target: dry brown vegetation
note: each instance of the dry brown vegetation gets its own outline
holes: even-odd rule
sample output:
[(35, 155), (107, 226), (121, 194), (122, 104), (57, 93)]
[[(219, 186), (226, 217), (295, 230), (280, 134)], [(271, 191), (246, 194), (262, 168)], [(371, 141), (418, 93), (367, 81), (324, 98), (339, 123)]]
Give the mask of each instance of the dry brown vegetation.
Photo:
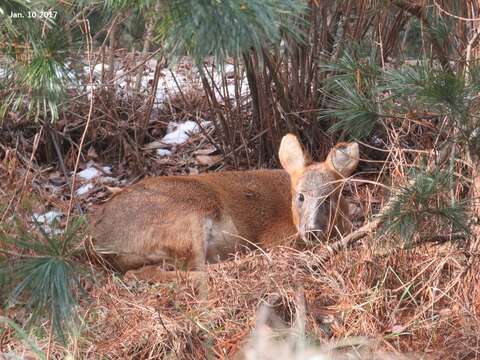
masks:
[[(387, 354), (423, 359), (480, 359), (480, 281), (478, 199), (480, 192), (478, 158), (468, 156), (466, 145), (451, 141), (454, 146), (439, 149), (437, 145), (459, 136), (446, 114), (414, 110), (380, 118), (375, 131), (361, 141), (362, 163), (344, 190), (352, 205), (356, 231), (346, 244), (299, 244), (268, 250), (238, 254), (229, 262), (207, 266), (208, 298), (202, 301), (189, 281), (181, 278), (175, 283), (150, 284), (130, 279), (106, 270), (90, 251), (90, 236), (82, 232), (80, 261), (93, 276), (81, 277), (86, 293), (80, 299), (78, 333), (66, 346), (55, 340), (48, 317), (30, 335), (39, 348), (50, 358), (171, 359), (235, 358), (241, 349), (255, 345), (257, 313), (265, 303), (271, 311), (265, 321), (277, 338), (285, 340), (300, 317), (299, 309), (305, 308), (305, 340), (321, 348), (329, 344), (355, 356), (357, 350), (366, 358), (387, 359)], [(297, 132), (318, 161), (334, 141), (347, 138), (347, 131), (327, 132), (337, 118), (318, 119), (317, 110), (329, 107), (329, 100), (321, 87), (335, 71), (322, 71), (315, 61), (337, 61), (346, 45), (366, 39), (377, 42), (381, 50), (378, 61), (382, 68), (394, 67), (397, 56), (406, 51), (413, 20), (421, 29), (422, 55), (437, 60), (440, 67), (462, 73), (479, 54), (477, 22), (456, 19), (451, 28), (451, 38), (440, 44), (432, 34), (433, 25), (425, 15), (429, 9), (451, 21), (453, 12), (466, 19), (479, 17), (479, 1), (443, 1), (397, 1), (377, 11), (377, 1), (310, 2), (309, 47), (292, 42), (292, 53), (266, 52), (264, 68), (255, 53), (244, 56), (245, 67), (235, 60), (233, 74), (220, 73), (234, 85), (235, 99), (213, 94), (215, 68), (210, 60), (204, 63), (205, 78), (190, 79), (196, 85), (182, 86), (159, 107), (154, 106), (153, 90), (168, 72), (162, 58), (153, 67), (153, 78), (145, 93), (135, 92), (125, 99), (111, 90), (115, 81), (106, 69), (100, 76), (109, 86), (98, 87), (91, 94), (69, 94), (76, 99), (53, 126), (45, 119), (36, 124), (21, 114), (9, 111), (0, 126), (0, 223), (8, 223), (14, 215), (23, 219), (32, 232), (31, 213), (56, 209), (65, 214), (88, 214), (95, 205), (109, 198), (117, 187), (125, 187), (146, 175), (168, 175), (274, 166), (279, 138), (287, 131)], [(448, 199), (470, 199), (467, 216), (473, 225), (471, 236), (456, 232), (433, 217), (423, 219), (409, 244), (382, 228), (379, 216), (396, 196), (395, 188), (410, 184), (409, 170), (422, 164), (427, 168), (448, 168), (457, 175)], [(160, 157), (149, 146), (164, 135), (170, 122), (192, 120), (199, 124), (206, 119), (212, 122), (166, 157)], [(95, 160), (96, 166), (113, 165), (112, 181), (105, 183), (95, 180), (93, 188), (82, 196), (70, 197), (83, 184), (81, 180), (72, 185), (72, 175), (79, 154), (79, 171)], [(103, 61), (106, 52), (119, 61), (134, 81), (153, 55), (106, 48), (86, 52), (97, 62)], [(0, 358), (15, 354), (25, 358), (36, 358), (29, 344), (11, 326), (0, 331)], [(23, 326), (29, 313), (19, 305), (0, 310), (0, 314)], [(25, 256), (34, 254), (2, 243), (1, 255)], [(367, 75), (359, 66), (356, 91), (368, 89)], [(258, 91), (250, 96), (241, 93), (244, 81)], [(193, 65), (186, 59), (178, 65), (188, 74)], [(355, 345), (340, 346), (337, 342), (350, 341)], [(63, 216), (59, 227), (64, 228), (68, 220)], [(10, 235), (16, 236), (15, 229), (7, 229)]]
[[(288, 327), (293, 326), (300, 299), (306, 304), (305, 338), (315, 345), (330, 344), (342, 339), (366, 338), (368, 344), (355, 347), (378, 351), (407, 354), (413, 358), (440, 359), (473, 359), (479, 357), (480, 347), (479, 317), (480, 295), (478, 264), (471, 265), (461, 243), (429, 243), (402, 250), (396, 237), (372, 231), (349, 247), (332, 254), (325, 244), (275, 248), (267, 252), (257, 251), (237, 255), (232, 261), (208, 266), (208, 300), (200, 300), (191, 283), (180, 277), (176, 283), (155, 284), (126, 280), (93, 264), (89, 265), (96, 279), (84, 280), (88, 295), (82, 299), (78, 313), (84, 321), (80, 336), (66, 348), (56, 343), (49, 345), (48, 338), (40, 335), (42, 331), (48, 335), (48, 322), (37, 338), (40, 348), (52, 347), (52, 355), (62, 358), (69, 354), (75, 358), (171, 358), (176, 359), (231, 358), (247, 344), (255, 325), (256, 313), (262, 304), (269, 304), (271, 315), (267, 322), (278, 336), (289, 332)], [(348, 197), (354, 205), (355, 222), (359, 228), (369, 215), (383, 208), (384, 196), (376, 183), (364, 175), (363, 181), (353, 181), (348, 187)], [(31, 187), (42, 178), (42, 171), (36, 170), (33, 181), (28, 179), (24, 192), (37, 194), (23, 197), (34, 207), (44, 201), (62, 210), (68, 207), (66, 202)], [(2, 175), (19, 190), (25, 179), (13, 156), (2, 162)], [(3, 333), (0, 343), (2, 352), (14, 351), (21, 353), (22, 346), (13, 330)], [(7, 314), (20, 322), (25, 315), (21, 308), (11, 308)], [(391, 167), (401, 174), (401, 162), (390, 162)], [(11, 192), (4, 188), (3, 200), (7, 201)], [(190, 150), (195, 148), (193, 139)]]
[[(209, 299), (205, 302), (198, 302), (188, 285), (146, 287), (140, 284), (125, 290), (111, 280), (94, 292), (96, 301), (89, 311), (89, 316), (96, 317), (101, 325), (92, 332), (95, 338), (95, 345), (90, 348), (91, 353), (104, 353), (117, 358), (136, 357), (146, 358), (175, 353), (181, 358), (202, 359), (210, 354), (220, 358), (231, 358), (242, 346), (247, 339), (255, 321), (255, 313), (261, 303), (271, 303), (274, 312), (290, 325), (294, 320), (296, 294), (300, 292), (304, 295), (307, 306), (306, 336), (311, 340), (319, 343), (357, 336), (367, 336), (376, 348), (392, 352), (421, 353), (438, 359), (475, 357), (478, 346), (478, 317), (470, 294), (460, 281), (462, 256), (449, 246), (439, 247), (426, 246), (414, 251), (389, 251), (383, 253), (365, 243), (355, 249), (345, 251), (322, 264), (317, 263), (314, 251), (299, 252), (292, 249), (277, 249), (265, 254), (253, 253), (230, 262), (209, 268)], [(105, 314), (104, 307), (112, 310)]]

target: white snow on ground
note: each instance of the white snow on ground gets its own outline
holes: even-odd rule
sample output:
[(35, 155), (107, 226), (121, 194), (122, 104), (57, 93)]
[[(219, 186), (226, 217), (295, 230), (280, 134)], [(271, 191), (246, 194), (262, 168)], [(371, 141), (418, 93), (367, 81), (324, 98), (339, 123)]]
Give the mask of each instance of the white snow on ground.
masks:
[(172, 151), (167, 149), (157, 149), (156, 151), (157, 155), (162, 157), (171, 155), (172, 153)]
[(94, 93), (97, 87), (96, 85), (95, 87), (95, 83), (93, 87), (88, 84), (86, 86), (87, 97), (90, 101), (92, 97), (92, 90), (93, 88), (93, 93)]
[(76, 190), (76, 194), (80, 196), (85, 194), (87, 193), (94, 188), (94, 184), (90, 183), (86, 183)]
[(87, 167), (87, 168), (77, 173), (78, 176), (85, 180), (90, 180), (95, 178), (101, 175), (101, 172), (97, 169), (94, 167)]
[[(202, 87), (201, 79), (198, 71), (195, 67), (187, 68), (179, 66), (180, 67), (165, 68), (161, 70), (155, 97), (155, 107), (161, 107), (171, 97), (178, 95), (182, 92), (187, 94), (190, 89), (196, 88), (201, 89)], [(214, 71), (212, 75), (215, 86), (211, 86), (221, 101), (224, 97), (224, 95), (234, 101), (235, 97), (234, 84), (235, 70), (233, 64), (225, 64), (224, 71), (226, 83), (223, 82), (221, 73)], [(118, 70), (115, 71), (117, 82), (117, 90), (120, 96), (131, 96), (136, 86), (137, 80), (137, 74), (133, 73), (122, 76), (126, 73), (119, 63)], [(157, 60), (151, 59), (145, 63), (144, 72), (140, 80), (140, 92), (147, 95), (151, 92), (154, 79)], [(240, 96), (248, 95), (249, 88), (244, 74), (241, 74), (242, 78), (240, 82)], [(227, 93), (225, 95), (225, 88)]]
[[(92, 73), (93, 77), (100, 77), (102, 73), (102, 68), (103, 66), (104, 72), (109, 72), (109, 64), (106, 64), (98, 63), (94, 65)], [(85, 65), (83, 69), (84, 69), (84, 73), (88, 76), (90, 71), (90, 67), (87, 65)]]
[(226, 64), (224, 67), (224, 71), (227, 77), (232, 76), (234, 75), (235, 69), (234, 65), (232, 64)]
[(0, 79), (3, 79), (7, 77), (8, 74), (9, 76), (9, 72), (8, 70), (4, 68), (0, 68)]
[(112, 166), (103, 166), (101, 167), (92, 160), (87, 163), (87, 164), (85, 169), (76, 174), (81, 178), (87, 182), (76, 190), (76, 194), (80, 196), (86, 194), (95, 187), (95, 183), (99, 183), (104, 184), (108, 183), (111, 184), (117, 183), (117, 179), (110, 176), (104, 176), (104, 174), (112, 174)]
[(99, 170), (95, 167), (93, 166), (94, 162), (90, 161), (85, 169), (77, 173), (78, 176), (84, 180), (88, 181), (98, 177), (102, 175), (102, 172), (107, 174), (111, 174), (111, 166), (105, 166), (101, 167), (102, 171)]
[[(92, 190), (98, 184), (116, 184), (118, 181), (118, 179), (107, 175), (112, 175), (112, 166), (109, 165), (101, 166), (93, 160), (87, 162), (84, 170), (80, 171), (76, 174), (83, 185), (78, 188), (75, 193), (78, 197), (86, 194)], [(71, 172), (69, 176), (73, 176), (73, 172)]]
[(98, 63), (100, 64), (96, 64), (93, 69), (93, 75), (96, 76), (101, 76), (102, 72), (102, 67), (103, 69), (103, 71), (106, 72), (109, 70), (109, 65), (107, 64)]
[(62, 216), (62, 213), (55, 210), (53, 210), (43, 214), (35, 213), (32, 216), (32, 220), (35, 220), (40, 223), (46, 224), (50, 224), (56, 219), (61, 216)]
[(159, 106), (170, 96), (174, 96), (180, 93), (180, 91), (185, 91), (186, 86), (191, 86), (188, 81), (185, 75), (179, 73), (175, 71), (167, 69), (162, 70), (162, 77), (160, 77), (155, 100), (156, 105)]
[(61, 212), (54, 210), (41, 214), (39, 213), (34, 213), (32, 216), (32, 221), (35, 221), (39, 223), (42, 228), (45, 232), (46, 233), (52, 235), (56, 235), (60, 234), (64, 231), (63, 230), (56, 227), (51, 227), (52, 224), (55, 220), (63, 215)]
[(63, 233), (64, 231), (63, 229), (57, 228), (53, 228), (50, 226), (46, 224), (43, 224), (42, 227), (45, 232), (46, 233), (52, 235), (58, 235)]
[[(183, 95), (187, 96), (192, 91), (198, 91), (202, 94), (202, 82), (198, 68), (187, 57), (176, 65), (159, 70), (158, 86), (154, 95), (154, 108), (161, 108), (168, 105), (171, 98)], [(135, 94), (142, 96), (150, 96), (158, 63), (156, 59), (149, 59), (139, 68), (139, 63), (133, 64), (128, 59), (118, 58), (111, 69), (108, 64), (104, 64), (106, 70), (113, 70), (114, 78), (114, 88), (119, 98), (127, 99)], [(229, 102), (234, 106), (238, 104), (235, 92), (235, 77), (239, 76), (237, 84), (240, 98), (245, 99), (249, 92), (248, 83), (244, 71), (240, 70), (236, 75), (234, 64), (225, 64), (222, 73), (208, 66), (208, 72), (212, 71), (207, 77), (217, 98), (221, 102)], [(155, 150), (157, 156), (162, 157), (171, 155), (177, 145), (185, 143), (191, 135), (201, 131), (196, 121), (189, 120), (183, 123), (170, 122), (167, 133), (164, 137), (146, 145), (144, 150)], [(87, 182), (99, 178), (103, 175), (99, 168), (105, 173), (110, 173), (98, 167), (90, 169), (87, 163), (87, 168), (78, 174), (83, 179)], [(93, 89), (98, 89), (102, 87), (100, 76), (103, 64), (95, 64), (93, 71), (94, 75)], [(76, 191), (83, 194), (92, 189), (86, 184)], [(88, 98), (90, 98), (90, 92), (91, 84), (85, 84)], [(88, 66), (83, 67), (86, 75), (89, 71)], [(140, 77), (138, 71), (143, 68), (143, 72)], [(205, 126), (210, 125), (206, 121)]]
[[(128, 98), (138, 91), (140, 95), (150, 95), (157, 66), (158, 60), (152, 58), (148, 60), (141, 66), (140, 62), (132, 63), (131, 56), (115, 58), (113, 65), (100, 63), (95, 64), (92, 70), (94, 81), (93, 86), (94, 90), (102, 88), (101, 79), (102, 69), (108, 73), (113, 70), (114, 80), (113, 87), (120, 98)], [(154, 107), (162, 107), (172, 97), (177, 96), (181, 93), (185, 94), (194, 89), (202, 90), (202, 83), (198, 68), (196, 68), (190, 59), (184, 58), (175, 65), (160, 70), (158, 85), (156, 90)], [(212, 76), (215, 85), (211, 87), (221, 102), (226, 100), (223, 95), (235, 104), (234, 79), (236, 75), (240, 76), (240, 93), (242, 97), (248, 94), (249, 90), (244, 70), (235, 75), (235, 65), (227, 63), (223, 67), (223, 72), (225, 76), (225, 83), (220, 72), (208, 66), (208, 72), (212, 73), (206, 76), (210, 82)], [(83, 80), (84, 90), (90, 98), (90, 87), (88, 83), (89, 65), (84, 63), (80, 76)], [(144, 72), (138, 78), (140, 69)], [(71, 69), (70, 64), (66, 68)], [(104, 84), (109, 86), (112, 84)]]
[(183, 123), (175, 123), (173, 122), (169, 124), (169, 129), (171, 125), (176, 129), (167, 133), (161, 140), (163, 143), (171, 145), (178, 145), (183, 143), (187, 141), (191, 134), (197, 133), (200, 130), (198, 124), (193, 121), (189, 120)]
[(103, 172), (105, 172), (107, 174), (111, 174), (112, 168), (111, 166), (103, 166), (102, 168)]
[[(162, 68), (160, 71), (158, 84), (155, 96), (154, 106), (158, 108), (164, 106), (169, 99), (182, 93), (185, 94), (194, 89), (202, 90), (202, 83), (198, 69), (187, 59), (185, 62), (181, 62), (177, 65), (169, 68)], [(150, 59), (145, 62), (142, 75), (138, 79), (138, 71), (129, 72), (132, 68), (136, 66), (123, 59), (116, 59), (115, 62), (113, 72), (115, 78), (114, 85), (117, 95), (121, 98), (129, 98), (138, 90), (140, 95), (150, 95), (151, 93), (158, 61), (155, 59)], [(225, 75), (225, 83), (220, 72), (214, 70), (211, 75), (215, 84), (212, 88), (220, 101), (226, 101), (228, 97), (235, 105), (236, 101), (234, 88), (235, 69), (232, 64), (225, 64), (223, 71)], [(93, 83), (94, 90), (102, 87), (100, 76), (102, 72), (102, 65), (105, 71), (110, 72), (110, 64), (105, 64), (99, 63), (94, 66), (93, 70), (94, 84)], [(240, 83), (239, 95), (243, 97), (248, 94), (249, 90), (245, 74), (240, 71), (238, 75), (242, 77), (239, 81)], [(85, 90), (90, 98), (90, 84), (85, 84)], [(89, 67), (84, 65), (84, 76), (88, 75), (89, 71)], [(207, 76), (210, 81), (210, 75)]]

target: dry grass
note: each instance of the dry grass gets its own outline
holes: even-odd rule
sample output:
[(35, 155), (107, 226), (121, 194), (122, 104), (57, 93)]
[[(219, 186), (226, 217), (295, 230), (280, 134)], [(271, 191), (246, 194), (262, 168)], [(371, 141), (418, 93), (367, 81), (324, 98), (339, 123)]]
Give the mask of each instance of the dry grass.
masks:
[[(254, 332), (257, 310), (264, 304), (269, 304), (272, 310), (265, 323), (277, 333), (285, 334), (293, 323), (301, 303), (305, 302), (305, 334), (308, 341), (319, 346), (366, 337), (368, 346), (367, 358), (386, 358), (383, 352), (407, 354), (415, 358), (432, 359), (480, 359), (480, 266), (477, 255), (469, 253), (458, 244), (425, 244), (409, 250), (398, 249), (399, 239), (373, 235), (330, 257), (324, 263), (324, 245), (305, 249), (277, 248), (265, 253), (258, 251), (240, 255), (228, 262), (208, 266), (208, 300), (200, 301), (190, 282), (180, 279), (176, 283), (149, 284), (132, 280), (125, 282), (119, 277), (91, 264), (93, 272), (98, 275), (96, 281), (87, 283), (88, 297), (82, 300), (79, 311), (84, 321), (80, 335), (65, 348), (55, 342), (52, 351), (55, 358), (153, 359), (164, 358), (177, 359), (234, 358), (241, 348), (250, 348), (260, 332)], [(34, 193), (37, 198), (34, 202), (66, 210), (66, 199), (48, 192), (43, 179), (48, 173), (43, 165), (33, 161), (30, 172), (26, 171), (32, 151), (23, 151), (3, 146), (4, 156), (0, 168), (0, 180), (5, 186), (0, 187), (0, 203), (13, 210), (21, 210)], [(400, 144), (412, 134), (389, 130), (388, 158), (384, 165), (390, 174), (358, 174), (349, 195), (362, 205), (357, 206), (355, 224), (359, 226), (373, 213), (377, 213), (384, 202), (383, 188), (362, 181), (368, 178), (373, 181), (393, 178), (394, 185), (405, 183), (407, 169), (419, 161), (420, 156), (411, 149), (404, 149)], [(167, 121), (203, 117), (207, 111), (202, 96), (188, 96), (170, 103), (170, 107), (150, 123), (149, 134), (154, 138), (163, 134)], [(195, 164), (192, 152), (209, 142), (203, 133), (197, 139), (178, 149), (174, 158), (159, 160), (148, 154), (141, 159), (148, 173), (183, 173)], [(25, 357), (30, 353), (10, 328), (0, 336), (0, 353), (14, 352)], [(98, 142), (112, 145), (103, 149), (107, 158), (120, 148), (108, 140), (119, 136), (99, 120), (98, 129), (107, 129), (105, 134), (97, 132)], [(39, 348), (48, 349), (48, 321), (36, 333)], [(3, 314), (21, 323), (26, 315), (24, 309), (14, 308)], [(278, 358), (287, 358), (282, 343), (277, 349)], [(464, 188), (459, 183), (454, 193), (460, 198)], [(127, 161), (136, 153), (126, 146)], [(457, 172), (462, 173), (462, 165), (458, 165)], [(415, 144), (422, 144), (422, 139), (416, 139)], [(8, 213), (2, 207), (0, 215)], [(129, 125), (133, 117), (126, 120)]]
[(299, 251), (288, 248), (276, 248), (265, 254), (253, 252), (224, 263), (208, 266), (208, 301), (198, 301), (191, 284), (180, 280), (176, 283), (151, 285), (134, 281), (123, 283), (118, 277), (109, 274), (89, 291), (91, 302), (85, 300), (80, 309), (87, 326), (79, 341), (67, 349), (55, 348), (61, 358), (67, 351), (83, 358), (140, 359), (172, 358), (177, 359), (232, 358), (246, 343), (255, 324), (255, 314), (261, 304), (270, 303), (274, 315), (268, 322), (273, 327), (292, 326), (298, 304), (298, 294), (303, 292), (306, 308), (305, 332), (308, 340), (316, 344), (324, 344), (360, 336), (368, 337), (370, 350), (422, 354), (429, 359), (474, 359), (480, 357), (480, 341), (479, 294), (471, 292), (464, 284), (464, 266), (466, 258), (451, 245), (426, 245), (409, 251), (383, 248), (380, 243), (366, 242), (354, 248), (340, 253), (322, 265), (317, 262), (318, 251)]
[[(277, 248), (264, 253), (257, 251), (239, 255), (231, 261), (208, 266), (208, 300), (200, 301), (190, 282), (180, 279), (174, 283), (152, 284), (130, 280), (124, 282), (121, 277), (90, 265), (98, 277), (95, 282), (87, 283), (88, 297), (82, 300), (79, 311), (84, 321), (80, 334), (67, 348), (55, 343), (52, 352), (56, 358), (148, 359), (169, 358), (174, 359), (235, 358), (240, 349), (249, 348), (261, 332), (254, 332), (257, 310), (265, 303), (273, 309), (266, 322), (275, 334), (288, 334), (288, 328), (293, 325), (300, 302), (305, 304), (305, 334), (308, 341), (320, 347), (340, 341), (354, 341), (358, 336), (367, 339), (365, 358), (386, 358), (383, 352), (408, 354), (409, 358), (438, 359), (480, 359), (480, 298), (479, 263), (471, 263), (468, 253), (458, 244), (425, 244), (409, 250), (398, 249), (399, 239), (372, 234), (348, 249), (343, 250), (323, 262), (325, 245), (305, 249)], [(361, 225), (365, 217), (378, 211), (384, 195), (370, 182), (353, 187), (349, 194), (358, 202), (356, 224)], [(0, 352), (21, 354), (25, 347), (11, 329), (1, 335)], [(403, 151), (391, 149), (392, 158), (399, 157), (390, 163), (392, 173), (402, 173)], [(44, 350), (48, 348), (48, 321), (36, 333), (38, 346)], [(26, 315), (22, 309), (14, 308), (4, 314), (20, 322)], [(5, 205), (12, 200), (10, 189), (5, 187), (0, 198)], [(271, 345), (281, 353), (277, 358), (286, 358), (284, 343)], [(25, 167), (21, 159), (13, 165), (13, 155), (4, 168)], [(10, 188), (21, 188), (25, 178), (20, 175)], [(31, 194), (29, 177), (25, 192)], [(62, 201), (52, 197), (60, 209)], [(12, 178), (6, 171), (4, 179)]]

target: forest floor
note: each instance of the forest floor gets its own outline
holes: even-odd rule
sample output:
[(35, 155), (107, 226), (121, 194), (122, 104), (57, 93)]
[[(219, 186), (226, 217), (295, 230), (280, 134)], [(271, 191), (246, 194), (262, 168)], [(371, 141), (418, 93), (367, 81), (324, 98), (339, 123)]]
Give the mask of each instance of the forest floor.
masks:
[[(350, 247), (325, 258), (326, 244), (301, 244), (239, 254), (229, 261), (207, 266), (207, 299), (200, 299), (191, 282), (180, 278), (174, 283), (151, 284), (129, 279), (105, 269), (85, 255), (83, 264), (93, 275), (81, 280), (87, 294), (81, 297), (78, 309), (81, 320), (78, 336), (67, 345), (49, 341), (49, 326), (47, 320), (35, 333), (35, 341), (42, 350), (50, 349), (53, 358), (81, 358), (130, 359), (169, 358), (174, 359), (233, 358), (242, 348), (265, 352), (252, 358), (266, 358), (265, 351), (273, 358), (289, 358), (280, 342), (261, 339), (266, 334), (258, 331), (265, 324), (278, 339), (289, 342), (302, 328), (301, 341), (309, 348), (348, 350), (354, 348), (368, 358), (386, 358), (392, 354), (402, 354), (410, 358), (433, 359), (480, 359), (480, 287), (466, 265), (468, 261), (460, 243), (428, 243), (405, 249), (388, 235), (377, 233), (363, 238)], [(69, 204), (71, 173), (64, 174), (54, 163), (29, 161), (30, 153), (15, 150), (11, 143), (3, 145), (3, 159), (0, 165), (0, 203), (4, 214), (13, 209), (30, 223), (32, 215), (48, 231), (55, 231), (52, 219), (58, 219), (58, 229), (64, 227)], [(197, 123), (184, 118), (174, 123), (161, 120), (152, 124), (162, 136), (159, 143), (152, 140), (144, 150), (146, 162), (144, 172), (151, 175), (192, 174), (218, 167), (221, 157), (208, 143), (204, 133), (212, 134), (209, 122), (202, 123), (202, 132)], [(140, 178), (139, 172), (100, 153), (92, 146), (81, 162), (74, 191), (80, 208), (87, 214), (96, 206), (110, 197), (112, 189), (127, 186)], [(355, 226), (359, 227), (382, 207), (384, 195), (376, 184), (359, 182), (347, 187), (346, 196), (351, 200)], [(8, 329), (0, 337), (0, 358), (35, 358), (28, 345), (21, 341), (14, 330)], [(17, 306), (0, 312), (22, 325), (27, 315), (23, 307)], [(80, 245), (89, 249), (90, 239), (86, 233)], [(65, 156), (69, 169), (73, 158)]]

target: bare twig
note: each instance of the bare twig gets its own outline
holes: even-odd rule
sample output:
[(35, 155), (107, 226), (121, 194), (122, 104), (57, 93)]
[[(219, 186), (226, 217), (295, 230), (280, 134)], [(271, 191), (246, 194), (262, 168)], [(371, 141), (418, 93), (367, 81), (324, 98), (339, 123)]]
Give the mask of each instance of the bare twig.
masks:
[[(17, 202), (14, 208), (14, 212), (15, 212), (23, 197), (23, 194), (25, 190), (30, 172), (35, 154), (39, 144), (43, 131), (43, 126), (39, 132), (35, 135), (33, 143), (33, 148), (31, 154), (25, 174), (23, 182), (18, 198)], [(14, 194), (2, 215), (0, 222), (4, 221), (15, 199), (15, 194)]]
[(75, 189), (76, 176), (83, 147), (90, 123), (92, 116), (93, 111), (94, 95), (93, 77), (92, 56), (92, 40), (90, 31), (90, 27), (88, 19), (83, 18), (84, 28), (86, 38), (87, 52), (87, 58), (89, 66), (90, 99), (90, 104), (87, 119), (83, 133), (81, 139), (79, 146), (76, 160), (74, 170), (72, 176), (72, 183), (71, 187), (69, 204), (66, 219), (65, 233), (68, 228), (75, 195), (74, 189)]
[(438, 10), (443, 13), (458, 20), (466, 21), (471, 22), (480, 21), (480, 18), (466, 18), (461, 16), (455, 15), (447, 11), (438, 4), (439, 3), (435, 0), (434, 1), (434, 3)]

